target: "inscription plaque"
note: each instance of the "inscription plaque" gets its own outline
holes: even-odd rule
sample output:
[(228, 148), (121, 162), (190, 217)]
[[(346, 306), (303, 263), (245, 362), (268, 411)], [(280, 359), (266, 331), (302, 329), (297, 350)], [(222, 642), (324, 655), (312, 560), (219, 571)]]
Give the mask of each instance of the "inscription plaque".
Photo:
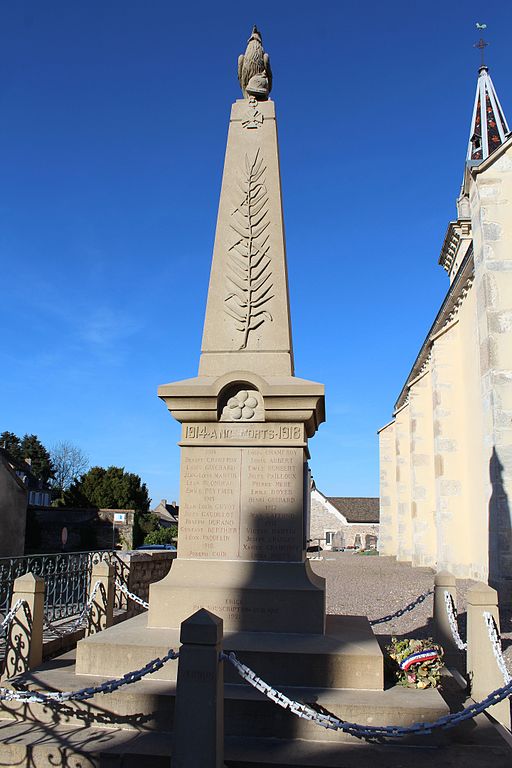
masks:
[(243, 449), (241, 488), (240, 558), (254, 560), (300, 561), (302, 557), (303, 471), (304, 461), (302, 448), (266, 448)]
[(181, 488), (179, 534), (179, 557), (193, 558), (234, 559), (238, 557), (239, 544), (240, 494), (240, 448), (182, 448), (181, 465)]
[(258, 423), (223, 423), (195, 423), (182, 425), (182, 439), (179, 444), (180, 446), (195, 445), (293, 445), (306, 447), (304, 424)]
[[(303, 485), (304, 451), (302, 447), (278, 445), (274, 447), (183, 446), (181, 460), (181, 489), (178, 558), (183, 559), (211, 559), (277, 561), (301, 561), (303, 553)], [(295, 438), (300, 445), (303, 434), (296, 431)], [(287, 428), (292, 435), (294, 424)], [(276, 432), (276, 440), (284, 439)], [(186, 425), (185, 436), (190, 425)]]

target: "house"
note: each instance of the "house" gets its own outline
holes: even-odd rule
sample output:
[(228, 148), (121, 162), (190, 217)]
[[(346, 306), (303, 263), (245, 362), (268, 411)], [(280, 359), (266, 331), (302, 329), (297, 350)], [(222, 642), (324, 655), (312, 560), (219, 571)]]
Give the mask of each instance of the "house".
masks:
[(309, 534), (310, 546), (319, 545), (322, 549), (337, 550), (345, 548), (377, 548), (379, 535), (379, 499), (375, 497), (326, 497), (313, 485), (311, 492), (311, 504)]
[(22, 461), (16, 460), (5, 448), (0, 448), (0, 452), (27, 490), (28, 494), (28, 504), (35, 506), (50, 506), (52, 498), (51, 490), (45, 486), (44, 482), (34, 475), (31, 469), (31, 458), (26, 458)]
[(28, 494), (23, 482), (11, 465), (4, 450), (0, 449), (0, 557), (12, 557), (24, 554), (26, 519), (27, 509), (27, 498)]
[(158, 505), (150, 512), (158, 516), (160, 525), (162, 527), (169, 527), (173, 525), (178, 525), (178, 521), (179, 507), (175, 500), (168, 504), (166, 499), (162, 499)]

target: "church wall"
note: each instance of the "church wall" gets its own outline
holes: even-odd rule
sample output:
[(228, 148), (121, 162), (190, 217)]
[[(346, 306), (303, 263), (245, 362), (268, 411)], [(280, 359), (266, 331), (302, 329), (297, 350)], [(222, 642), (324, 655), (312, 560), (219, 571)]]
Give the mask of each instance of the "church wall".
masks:
[(391, 422), (379, 431), (380, 475), (380, 525), (379, 550), (382, 555), (394, 556), (397, 554), (398, 540), (397, 488), (396, 469), (395, 422)]
[(410, 456), (410, 409), (408, 403), (396, 413), (395, 428), (396, 468), (397, 498), (397, 559), (401, 561), (412, 561), (412, 531), (411, 508), (411, 479)]
[(484, 581), (488, 579), (488, 550), (487, 502), (484, 489), (488, 479), (488, 457), (484, 451), (483, 436), (483, 421), (479, 351), (476, 341), (478, 335), (477, 326), (476, 291), (471, 287), (459, 310), (459, 330), (461, 341), (461, 359), (460, 394), (462, 398), (464, 431), (462, 437), (462, 448), (464, 452), (463, 481), (463, 505), (459, 514), (462, 550), (459, 556), (459, 568), (466, 577)]
[(455, 320), (435, 338), (432, 350), (432, 373), (434, 454), (436, 507), (437, 563), (438, 570), (451, 570), (458, 576), (464, 575), (460, 565), (460, 552), (463, 548), (464, 530), (460, 528), (460, 518), (463, 514), (462, 479), (464, 443), (462, 434), (463, 418), (463, 410), (461, 406), (460, 375), (461, 365), (459, 323)]
[(434, 461), (433, 410), (431, 372), (428, 370), (411, 385), (409, 396), (410, 409), (411, 489), (412, 560), (413, 565), (435, 567), (437, 556), (437, 546), (435, 530), (436, 491), (435, 484)]
[(511, 518), (512, 496), (512, 227), (512, 148), (510, 147), (490, 163), (485, 163), (475, 171), (470, 197), (472, 211), (475, 257), (475, 286), (478, 304), (478, 326), (480, 349), (480, 363), (482, 372), (483, 430), (488, 475), (485, 486), (485, 497), (488, 501), (489, 527), (489, 580), (505, 596), (512, 594), (512, 523)]

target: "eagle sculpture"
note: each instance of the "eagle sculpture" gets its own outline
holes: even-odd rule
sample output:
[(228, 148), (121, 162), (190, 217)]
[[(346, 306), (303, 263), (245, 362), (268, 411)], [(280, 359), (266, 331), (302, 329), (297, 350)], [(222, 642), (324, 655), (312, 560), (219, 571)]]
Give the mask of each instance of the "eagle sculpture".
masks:
[(244, 98), (247, 98), (252, 96), (259, 100), (267, 100), (272, 87), (272, 72), (270, 66), (270, 60), (268, 54), (264, 52), (261, 35), (255, 24), (254, 26), (245, 53), (240, 55), (238, 61), (238, 77)]

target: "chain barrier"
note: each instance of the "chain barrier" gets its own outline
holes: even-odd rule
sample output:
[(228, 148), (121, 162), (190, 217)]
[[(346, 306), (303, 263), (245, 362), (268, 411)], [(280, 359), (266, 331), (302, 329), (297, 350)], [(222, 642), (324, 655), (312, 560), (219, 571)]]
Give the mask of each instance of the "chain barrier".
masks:
[(405, 607), (398, 610), (396, 612), (374, 620), (370, 620), (370, 625), (373, 626), (388, 622), (395, 618), (398, 618), (411, 611), (426, 600), (430, 596), (435, 592), (431, 589), (420, 595), (413, 601)]
[(455, 606), (453, 598), (451, 594), (448, 590), (445, 590), (444, 595), (445, 606), (446, 608), (448, 620), (454, 642), (458, 649), (462, 651), (467, 650), (467, 643), (463, 641), (459, 633), (458, 624)]
[(84, 701), (100, 693), (111, 693), (126, 685), (137, 682), (147, 675), (159, 670), (170, 660), (176, 660), (180, 653), (170, 649), (166, 655), (152, 660), (142, 668), (128, 673), (119, 678), (108, 680), (94, 687), (87, 687), (75, 691), (61, 692), (48, 692), (25, 690), (17, 690), (0, 687), (0, 701), (16, 701), (26, 703), (35, 703), (48, 704), (52, 702), (61, 703), (68, 701)]
[(61, 638), (66, 635), (79, 630), (86, 624), (93, 606), (96, 594), (101, 585), (101, 581), (96, 581), (90, 596), (86, 604), (77, 619), (61, 627), (54, 624), (49, 618), (45, 617), (44, 622), (44, 628), (50, 631)]
[(512, 681), (488, 695), (483, 701), (474, 703), (461, 711), (442, 717), (433, 722), (416, 723), (410, 726), (369, 726), (342, 720), (332, 715), (328, 715), (317, 711), (307, 704), (293, 700), (261, 679), (248, 667), (239, 661), (233, 652), (221, 653), (221, 660), (230, 662), (242, 678), (272, 701), (300, 718), (309, 720), (322, 727), (333, 730), (339, 730), (357, 737), (368, 738), (380, 738), (401, 737), (420, 734), (429, 734), (436, 728), (448, 729), (474, 717), (499, 702), (512, 695)]
[(502, 650), (501, 638), (498, 635), (496, 624), (494, 618), (490, 612), (484, 611), (483, 614), (484, 620), (486, 624), (493, 651), (498, 667), (502, 673), (505, 685), (509, 684), (512, 680), (512, 677), (508, 671)]
[(8, 612), (0, 624), (0, 636), (1, 636), (8, 631), (9, 626), (13, 620), (17, 612), (27, 601), (21, 598), (19, 598), (14, 605)]
[(149, 603), (145, 601), (141, 598), (128, 590), (126, 586), (122, 583), (120, 581), (116, 581), (116, 586), (123, 594), (134, 602), (140, 605), (145, 609), (149, 609)]

